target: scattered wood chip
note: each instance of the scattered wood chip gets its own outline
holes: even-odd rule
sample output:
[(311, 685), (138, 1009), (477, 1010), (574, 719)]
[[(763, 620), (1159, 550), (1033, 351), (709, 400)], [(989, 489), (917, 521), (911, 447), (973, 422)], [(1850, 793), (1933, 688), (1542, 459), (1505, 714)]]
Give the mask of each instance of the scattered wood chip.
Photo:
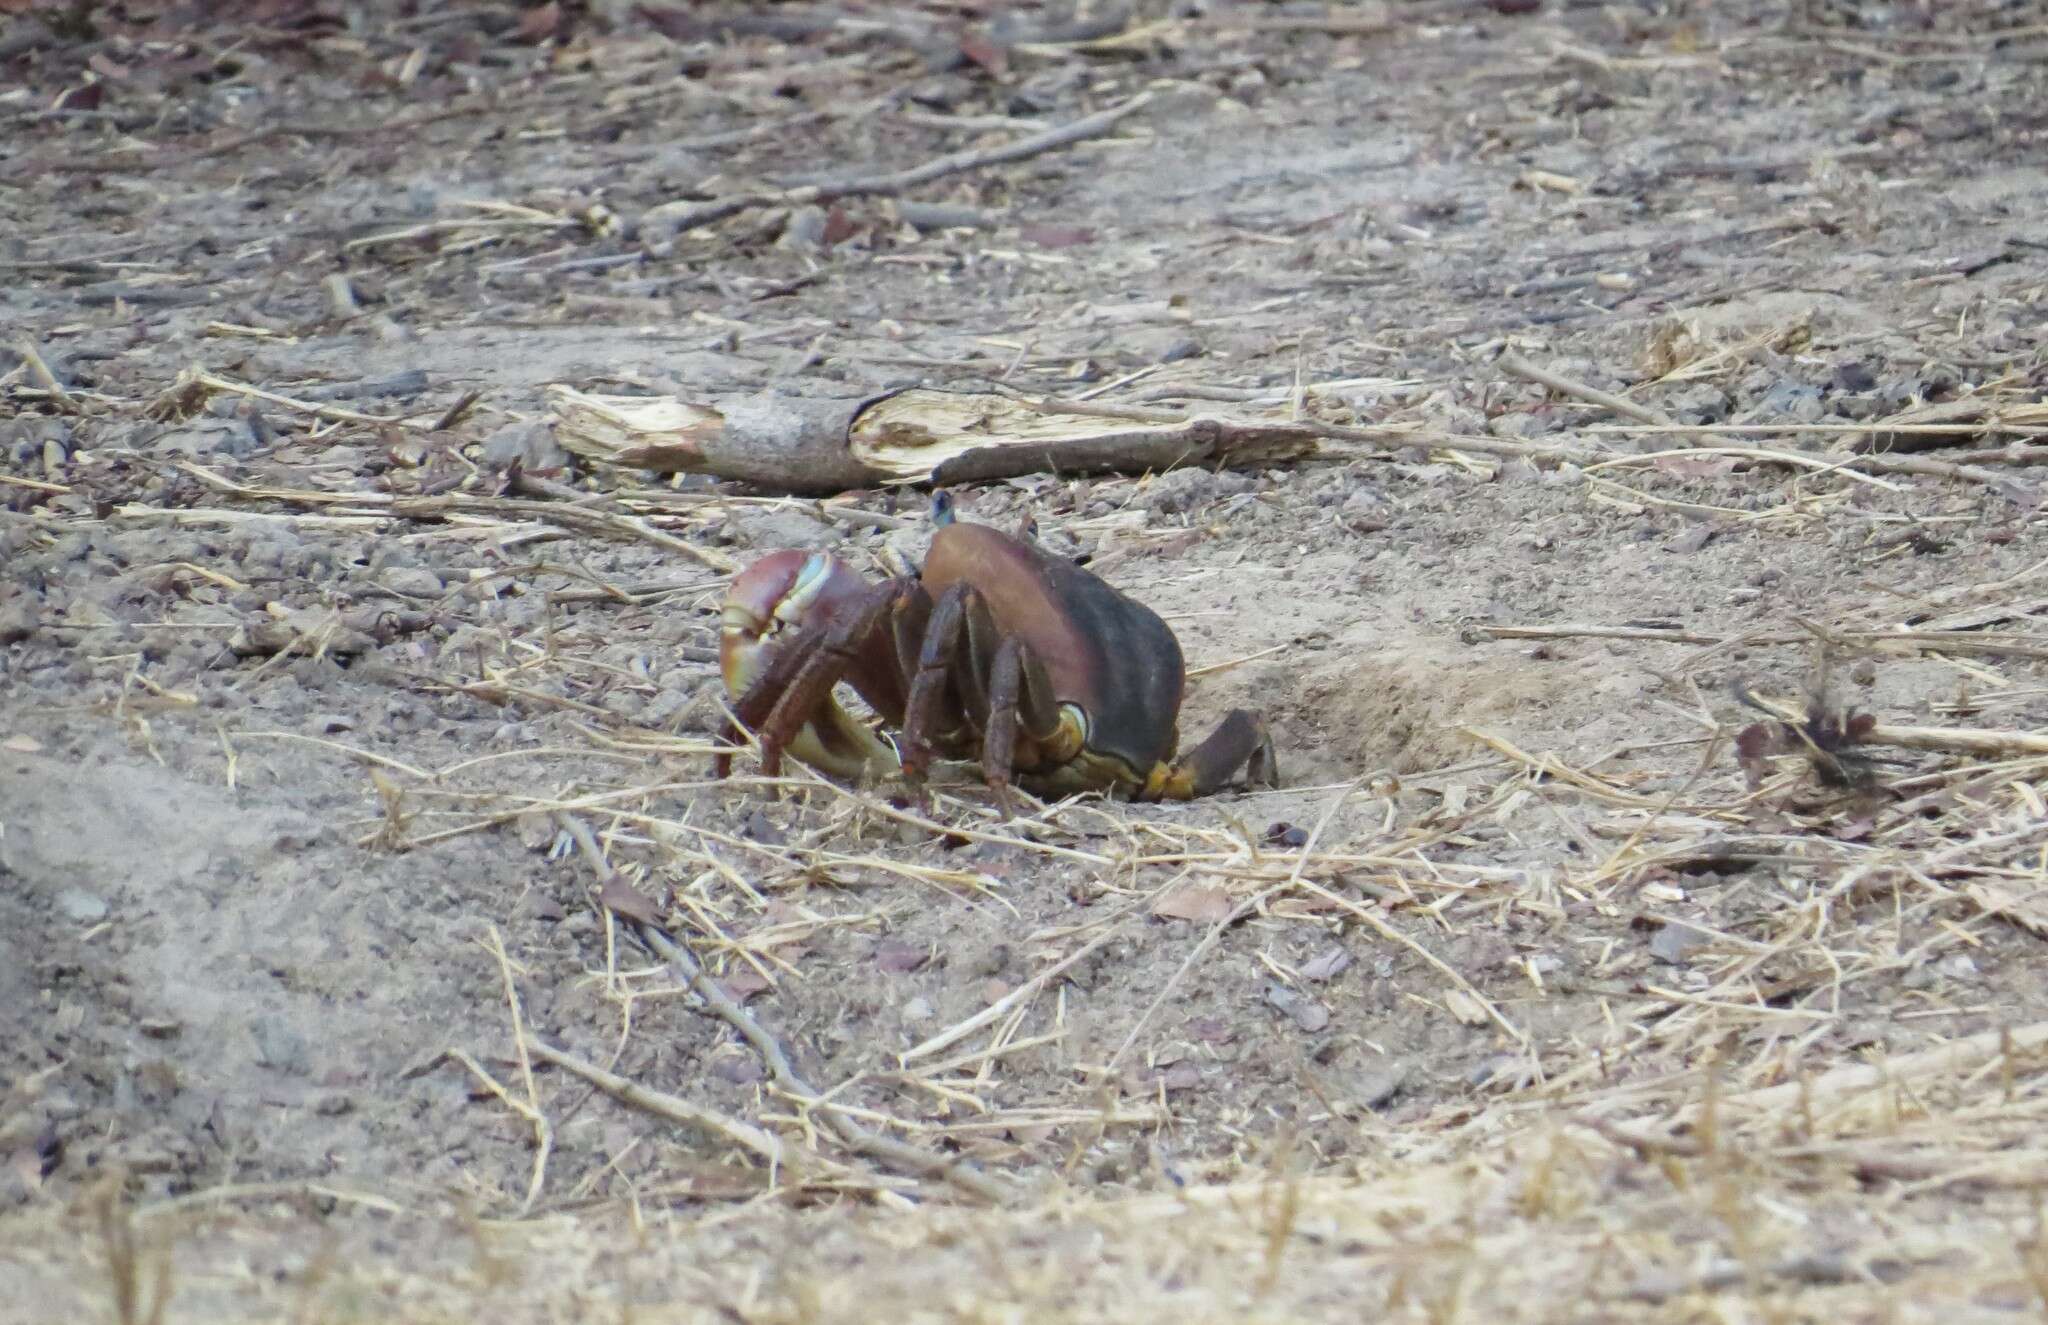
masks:
[(1969, 897), (1988, 915), (2005, 919), (2039, 937), (2048, 938), (2048, 897), (2040, 887), (2001, 881), (1985, 881), (1971, 884), (1967, 890)]
[(1575, 195), (1583, 191), (1585, 185), (1576, 178), (1548, 171), (1532, 169), (1523, 173), (1517, 181), (1521, 186), (1532, 191), (1554, 192), (1566, 195)]
[(1461, 1022), (1469, 1026), (1486, 1025), (1490, 1020), (1489, 1014), (1480, 1002), (1465, 991), (1456, 988), (1446, 991), (1443, 997), (1444, 1006)]

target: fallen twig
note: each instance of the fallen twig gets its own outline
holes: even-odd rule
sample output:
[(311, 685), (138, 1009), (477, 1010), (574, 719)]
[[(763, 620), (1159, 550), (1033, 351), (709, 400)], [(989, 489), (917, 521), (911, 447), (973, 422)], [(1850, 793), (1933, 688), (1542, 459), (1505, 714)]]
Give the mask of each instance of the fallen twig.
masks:
[(1078, 120), (995, 147), (954, 152), (902, 171), (835, 182), (819, 182), (782, 190), (742, 194), (709, 202), (673, 202), (656, 205), (641, 216), (636, 233), (658, 257), (666, 255), (676, 235), (750, 210), (776, 206), (795, 207), (860, 196), (892, 196), (939, 178), (1024, 159), (1095, 137), (1152, 102), (1152, 93), (1142, 93), (1123, 102)]
[(1666, 427), (1677, 427), (1676, 421), (1651, 408), (1556, 373), (1509, 351), (1500, 355), (1495, 362), (1501, 370), (1539, 384), (1559, 393), (1592, 403), (1624, 416), (1646, 423)]
[[(957, 1160), (950, 1160), (870, 1130), (833, 1107), (797, 1073), (781, 1043), (733, 997), (707, 976), (693, 955), (656, 926), (616, 911), (612, 912), (673, 969), (680, 983), (700, 997), (711, 1011), (739, 1032), (760, 1056), (775, 1086), (798, 1105), (815, 1107), (824, 1126), (852, 1150), (922, 1176), (942, 1178), (978, 1198), (998, 1205), (1007, 1202), (1009, 1193), (999, 1182)], [(577, 817), (564, 811), (557, 818), (604, 881), (616, 877), (589, 828)]]
[(791, 493), (821, 493), (906, 482), (954, 484), (1043, 472), (1158, 472), (1186, 464), (1265, 464), (1315, 453), (1316, 432), (1296, 422), (1188, 417), (1147, 410), (1138, 421), (1112, 407), (1061, 408), (993, 393), (914, 388), (879, 397), (807, 398), (768, 393), (707, 404), (668, 398), (595, 396), (557, 385), (548, 392), (556, 438), (564, 448), (589, 460), (662, 472), (700, 472)]
[[(446, 493), (428, 497), (408, 497), (385, 493), (356, 491), (324, 492), (308, 489), (261, 487), (239, 484), (199, 465), (187, 463), (178, 467), (210, 486), (246, 500), (266, 500), (313, 506), (374, 507), (393, 517), (426, 522), (440, 520), (457, 514), (490, 515), (546, 522), (591, 533), (645, 543), (680, 554), (722, 574), (737, 570), (739, 563), (716, 549), (701, 547), (655, 528), (635, 516), (594, 509), (564, 501), (543, 501), (460, 493)], [(135, 508), (139, 512), (148, 513), (151, 508)]]
[(651, 1088), (587, 1062), (539, 1039), (528, 1037), (525, 1047), (534, 1057), (560, 1067), (585, 1080), (623, 1104), (685, 1126), (697, 1127), (722, 1137), (770, 1164), (771, 1171), (791, 1168), (791, 1152), (782, 1139), (771, 1132), (713, 1110)]
[(899, 1055), (899, 1063), (903, 1065), (946, 1048), (968, 1035), (1000, 1020), (1015, 1008), (1028, 1002), (1066, 971), (1120, 934), (1122, 917), (1116, 917), (1102, 934), (976, 1014), (938, 1033)]
[[(1833, 642), (1877, 653), (1946, 653), (2048, 659), (2048, 641), (1970, 630), (1851, 630), (1830, 633)], [(1604, 638), (1720, 647), (1738, 642), (1745, 645), (1811, 644), (1811, 632), (1763, 631), (1725, 637), (1708, 635), (1677, 628), (1577, 625), (1543, 626), (1482, 626), (1473, 626), (1474, 632), (1500, 639)]]
[(68, 393), (56, 377), (41, 354), (38, 346), (32, 338), (23, 335), (17, 342), (17, 351), (21, 356), (31, 375), (51, 399), (52, 403), (61, 411), (70, 412), (76, 408)]

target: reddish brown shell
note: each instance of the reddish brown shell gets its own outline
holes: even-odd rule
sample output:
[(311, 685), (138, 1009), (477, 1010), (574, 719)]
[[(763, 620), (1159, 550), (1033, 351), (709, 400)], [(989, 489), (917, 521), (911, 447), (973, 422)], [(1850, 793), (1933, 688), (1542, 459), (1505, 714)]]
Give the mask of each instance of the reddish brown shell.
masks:
[(1076, 564), (990, 526), (953, 522), (938, 529), (925, 564), (922, 580), (934, 597), (954, 582), (966, 582), (982, 596), (1000, 630), (1027, 643), (1046, 668), (1058, 700), (1078, 706), (1089, 718), (1088, 749), (1122, 760), (1140, 779), (1176, 753), (1176, 724), (1185, 681), (1184, 661), (1175, 635), (1158, 615)]

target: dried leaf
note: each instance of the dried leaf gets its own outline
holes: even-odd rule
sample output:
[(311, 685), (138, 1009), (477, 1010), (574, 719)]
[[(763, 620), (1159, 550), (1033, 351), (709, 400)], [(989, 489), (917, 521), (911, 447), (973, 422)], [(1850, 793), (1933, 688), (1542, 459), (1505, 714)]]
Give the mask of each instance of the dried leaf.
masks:
[(1153, 904), (1152, 913), (1159, 918), (1186, 920), (1209, 924), (1218, 924), (1230, 915), (1233, 908), (1229, 896), (1219, 887), (1186, 885), (1162, 896)]
[(754, 995), (773, 988), (772, 981), (751, 966), (742, 966), (717, 981), (734, 1000), (743, 1002)]
[(856, 234), (859, 227), (848, 216), (842, 207), (835, 205), (828, 210), (820, 242), (827, 248), (833, 247)]
[(14, 734), (0, 741), (0, 748), (14, 753), (31, 754), (39, 753), (45, 748), (39, 741), (25, 734)]
[(619, 876), (613, 875), (606, 879), (600, 890), (599, 901), (602, 906), (626, 919), (652, 925), (660, 923), (660, 912), (654, 902)]
[(516, 32), (516, 39), (529, 44), (541, 42), (555, 35), (560, 25), (561, 11), (559, 3), (551, 2), (529, 10), (522, 16)]
[(875, 959), (881, 970), (889, 974), (906, 974), (922, 968), (930, 959), (930, 952), (926, 947), (893, 938), (884, 938), (876, 946)]
[(963, 35), (959, 43), (959, 50), (963, 56), (992, 75), (1000, 77), (1008, 71), (1008, 54), (1007, 49), (993, 42), (984, 34), (971, 32)]

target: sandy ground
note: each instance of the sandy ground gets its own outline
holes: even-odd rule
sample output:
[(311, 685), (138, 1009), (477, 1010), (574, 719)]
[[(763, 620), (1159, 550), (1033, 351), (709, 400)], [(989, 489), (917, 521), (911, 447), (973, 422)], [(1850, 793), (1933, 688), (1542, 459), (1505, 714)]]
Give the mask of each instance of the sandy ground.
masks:
[[(302, 1), (73, 11), (0, 4), (0, 991), (0, 1317), (198, 1320), (520, 1319), (1957, 1320), (2033, 1318), (2046, 1300), (2044, 752), (2040, 434), (2048, 289), (2048, 21), (2037, 4), (1627, 4), (1145, 5), (1114, 15), (992, 5), (527, 9)], [(1188, 655), (1187, 733), (1242, 705), (1267, 716), (1285, 783), (1163, 808), (1074, 799), (1006, 822), (964, 765), (919, 815), (895, 786), (711, 777), (717, 612), (728, 568), (775, 547), (824, 547), (873, 572), (929, 537), (919, 491), (857, 491), (822, 505), (728, 483), (563, 465), (546, 428), (548, 385), (695, 398), (992, 383), (1063, 401), (1307, 420), (1364, 431), (1291, 465), (1012, 479), (955, 492), (968, 519), (1018, 523), (1166, 615)], [(1147, 108), (1087, 142), (829, 209), (766, 205), (676, 236), (641, 222), (656, 205), (892, 171), (1071, 121), (1149, 90)], [(792, 1096), (751, 1045), (594, 901), (599, 875), (573, 821), (830, 1103)], [(1799, 704), (1826, 672), (1827, 698), (1884, 724), (1835, 787), (1791, 739), (1743, 763), (1741, 686)], [(699, 1111), (681, 1122), (535, 1057), (537, 1042)], [(850, 1145), (834, 1117), (908, 1144), (913, 1158)], [(577, 500), (688, 546), (570, 519)]]

